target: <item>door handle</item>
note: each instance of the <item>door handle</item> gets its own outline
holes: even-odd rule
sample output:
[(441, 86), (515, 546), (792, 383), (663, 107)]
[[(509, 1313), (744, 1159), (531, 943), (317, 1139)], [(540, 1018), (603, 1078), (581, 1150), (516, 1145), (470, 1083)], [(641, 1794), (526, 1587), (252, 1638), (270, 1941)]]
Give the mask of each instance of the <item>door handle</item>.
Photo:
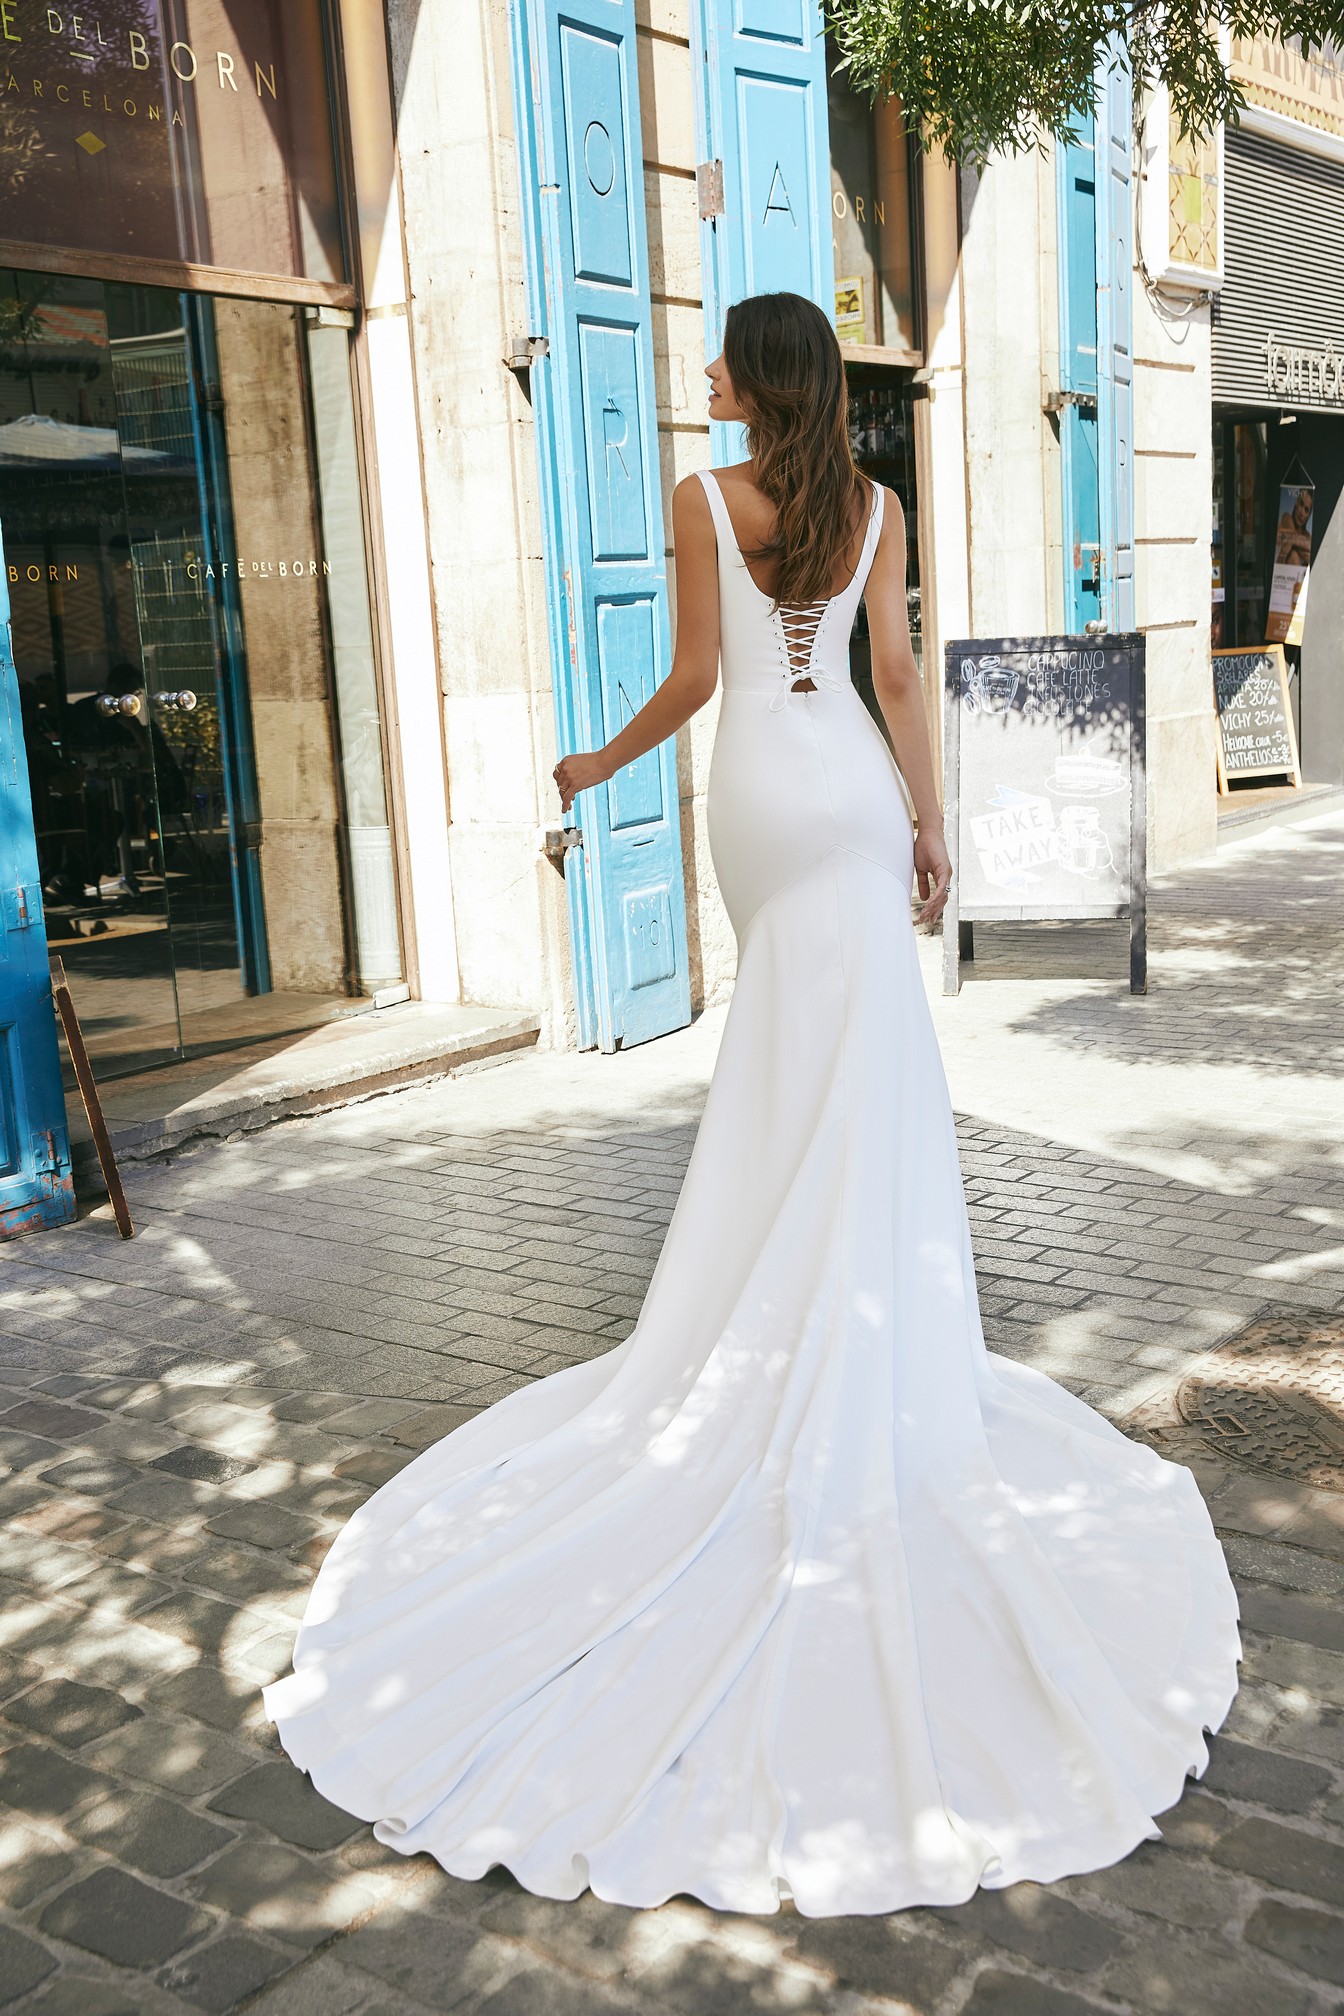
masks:
[(142, 701), (140, 693), (127, 693), (119, 695), (105, 693), (97, 696), (95, 703), (98, 711), (105, 716), (110, 717), (118, 714), (130, 717), (138, 716), (141, 711)]
[(196, 711), (198, 703), (197, 694), (189, 689), (183, 689), (178, 691), (166, 692), (158, 696), (161, 706), (166, 709), (188, 713)]

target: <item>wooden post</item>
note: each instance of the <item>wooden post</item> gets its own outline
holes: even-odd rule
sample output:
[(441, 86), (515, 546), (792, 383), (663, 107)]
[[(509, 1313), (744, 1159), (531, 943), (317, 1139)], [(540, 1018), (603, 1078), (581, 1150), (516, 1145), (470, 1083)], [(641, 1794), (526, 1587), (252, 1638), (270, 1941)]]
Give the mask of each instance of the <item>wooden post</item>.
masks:
[(98, 1091), (62, 961), (59, 957), (51, 956), (50, 965), (54, 1001), (64, 1034), (119, 1233), (124, 1240), (134, 1237), (134, 1227), (117, 1166)]

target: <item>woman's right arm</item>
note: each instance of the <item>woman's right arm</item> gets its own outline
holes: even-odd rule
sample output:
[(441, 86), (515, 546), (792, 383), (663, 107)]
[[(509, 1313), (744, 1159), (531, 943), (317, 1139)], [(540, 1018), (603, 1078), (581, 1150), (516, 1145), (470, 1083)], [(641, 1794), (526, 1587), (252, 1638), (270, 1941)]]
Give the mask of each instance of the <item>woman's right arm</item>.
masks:
[(713, 696), (719, 674), (719, 615), (717, 547), (711, 509), (699, 477), (690, 476), (675, 486), (672, 509), (677, 621), (673, 664), (667, 677), (629, 723), (600, 750), (563, 758), (554, 772), (565, 811), (579, 791), (605, 781), (675, 733)]

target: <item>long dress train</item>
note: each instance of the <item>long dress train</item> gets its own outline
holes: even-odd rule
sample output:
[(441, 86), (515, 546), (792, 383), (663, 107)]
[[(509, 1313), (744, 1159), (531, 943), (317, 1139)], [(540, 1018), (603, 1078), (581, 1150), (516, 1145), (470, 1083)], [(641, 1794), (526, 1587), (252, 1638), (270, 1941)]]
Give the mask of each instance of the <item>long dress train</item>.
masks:
[(736, 1912), (874, 1913), (1102, 1867), (1154, 1835), (1234, 1698), (1240, 1650), (1235, 1593), (1192, 1474), (1159, 1459), (1039, 1372), (984, 1349), (953, 1121), (911, 931), (911, 820), (892, 757), (849, 680), (848, 636), (881, 528), (879, 489), (851, 584), (804, 620), (775, 614), (742, 560), (717, 480), (704, 474), (719, 545), (723, 695), (708, 798), (714, 867), (740, 944), (737, 985), (687, 1176), (634, 1333), (611, 1353), (520, 1390), (418, 1457), (353, 1515), (322, 1566), (286, 1677), (265, 1690), (284, 1747), (323, 1793), (404, 1853), (426, 1850), (461, 1878), (504, 1863), (531, 1892), (649, 1906), (682, 1892)]

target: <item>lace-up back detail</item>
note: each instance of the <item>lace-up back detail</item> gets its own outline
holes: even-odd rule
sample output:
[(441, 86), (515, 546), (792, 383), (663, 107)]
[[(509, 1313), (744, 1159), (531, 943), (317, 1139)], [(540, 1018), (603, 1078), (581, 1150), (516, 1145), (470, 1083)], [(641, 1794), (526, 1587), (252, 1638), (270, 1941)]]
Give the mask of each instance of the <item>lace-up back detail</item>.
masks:
[(829, 598), (801, 605), (782, 605), (776, 613), (783, 633), (785, 648), (789, 663), (801, 680), (810, 674), (814, 643), (827, 603)]
[(875, 485), (863, 543), (852, 578), (838, 594), (801, 604), (780, 605), (753, 580), (733, 527), (722, 488), (710, 470), (699, 471), (716, 525), (720, 584), (720, 654), (725, 691), (768, 693), (771, 712), (784, 707), (792, 694), (807, 696), (819, 689), (839, 694), (849, 683), (848, 644), (854, 616), (870, 571), (882, 522), (883, 491)]

